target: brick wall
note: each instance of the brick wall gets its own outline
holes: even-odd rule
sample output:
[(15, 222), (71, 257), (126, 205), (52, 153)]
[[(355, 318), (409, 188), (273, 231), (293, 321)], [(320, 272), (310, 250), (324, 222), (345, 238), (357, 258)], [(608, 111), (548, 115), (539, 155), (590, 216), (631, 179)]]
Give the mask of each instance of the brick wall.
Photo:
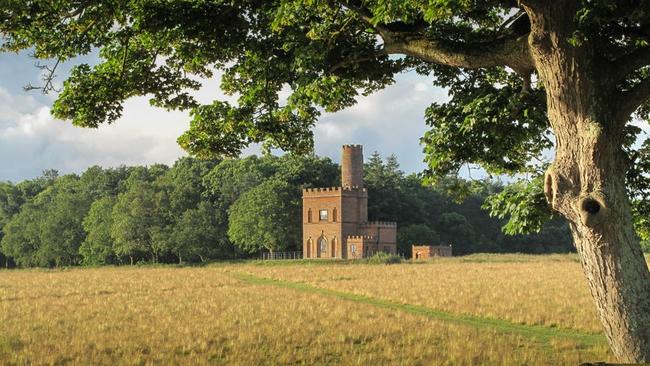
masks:
[[(339, 186), (330, 188), (312, 189), (303, 190), (303, 254), (305, 258), (331, 258), (340, 256), (341, 252), (340, 246), (343, 235), (341, 218), (342, 196), (342, 191)], [(327, 210), (327, 220), (321, 220), (320, 214), (320, 210)], [(327, 243), (321, 246), (320, 240), (324, 238)]]
[(416, 260), (426, 259), (438, 256), (441, 257), (452, 257), (452, 249), (451, 245), (447, 246), (430, 246), (416, 245), (412, 245), (412, 258)]

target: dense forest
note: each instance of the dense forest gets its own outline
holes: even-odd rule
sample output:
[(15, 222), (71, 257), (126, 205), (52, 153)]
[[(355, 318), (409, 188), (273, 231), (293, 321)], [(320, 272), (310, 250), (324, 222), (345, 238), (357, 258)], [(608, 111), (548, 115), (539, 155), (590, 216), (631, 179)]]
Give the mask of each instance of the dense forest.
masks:
[[(186, 263), (225, 259), (257, 257), (262, 251), (301, 250), (301, 188), (338, 186), (340, 181), (339, 166), (326, 157), (286, 155), (279, 157), (270, 155), (220, 160), (179, 159), (172, 167), (165, 166), (102, 168), (94, 165), (81, 174), (60, 175), (55, 171), (45, 171), (41, 177), (16, 183), (0, 182), (0, 261), (5, 267), (60, 266), (173, 262)], [(573, 249), (567, 224), (561, 220), (550, 221), (538, 234), (508, 236), (501, 233), (505, 219), (491, 218), (482, 207), (488, 194), (503, 191), (504, 185), (493, 181), (466, 181), (456, 178), (441, 179), (434, 185), (425, 185), (417, 174), (404, 175), (394, 155), (384, 159), (375, 152), (365, 165), (365, 183), (369, 192), (369, 215), (371, 220), (398, 221), (398, 251), (409, 257), (411, 243), (453, 245), (455, 255), (477, 252), (517, 252), (534, 253), (565, 252)], [(448, 193), (452, 188), (457, 191), (459, 186), (465, 187), (465, 199), (459, 203)]]

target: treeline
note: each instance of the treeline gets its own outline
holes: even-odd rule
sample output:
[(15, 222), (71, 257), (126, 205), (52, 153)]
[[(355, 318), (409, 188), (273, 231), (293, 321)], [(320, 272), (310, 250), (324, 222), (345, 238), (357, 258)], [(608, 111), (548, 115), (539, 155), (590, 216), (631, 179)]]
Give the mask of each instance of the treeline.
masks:
[[(127, 264), (142, 262), (202, 262), (211, 260), (253, 257), (262, 251), (301, 250), (301, 188), (338, 186), (340, 181), (339, 167), (329, 159), (312, 156), (285, 155), (281, 157), (268, 156), (206, 161), (183, 157), (172, 166), (126, 167), (106, 169), (94, 165), (80, 175), (58, 175), (56, 171), (47, 171), (39, 178), (18, 183), (0, 182), (0, 261), (9, 267)], [(477, 252), (522, 252), (539, 253), (572, 250), (567, 224), (558, 221), (548, 225), (537, 235), (508, 237), (500, 232), (504, 221), (491, 218), (480, 208), (487, 194), (504, 188), (499, 184), (490, 182), (464, 182), (449, 178), (432, 187), (425, 187), (417, 174), (403, 175), (394, 155), (384, 161), (375, 152), (365, 166), (365, 183), (369, 191), (369, 219), (398, 221), (399, 250), (408, 257), (411, 243), (453, 244), (456, 255)], [(456, 203), (445, 193), (449, 187), (460, 183), (472, 188), (469, 197), (462, 203)]]

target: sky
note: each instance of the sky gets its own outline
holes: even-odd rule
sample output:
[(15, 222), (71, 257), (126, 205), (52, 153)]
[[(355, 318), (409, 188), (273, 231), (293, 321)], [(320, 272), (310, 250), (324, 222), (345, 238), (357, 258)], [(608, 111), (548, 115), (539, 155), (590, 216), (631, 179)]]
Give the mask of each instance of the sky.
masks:
[[(125, 103), (123, 116), (113, 124), (100, 126), (97, 130), (74, 127), (70, 122), (53, 119), (49, 110), (56, 95), (44, 95), (38, 91), (23, 91), (26, 84), (40, 85), (40, 70), (34, 66), (35, 61), (24, 54), (0, 54), (0, 180), (16, 182), (37, 177), (46, 169), (56, 169), (62, 174), (79, 173), (93, 165), (112, 167), (123, 165), (148, 165), (159, 163), (170, 165), (179, 158), (188, 155), (177, 145), (176, 140), (189, 126), (189, 113), (172, 111), (151, 107), (146, 97), (132, 98)], [(367, 97), (359, 97), (357, 106), (335, 113), (324, 113), (314, 128), (314, 142), (316, 154), (329, 157), (338, 163), (342, 144), (363, 144), (366, 159), (374, 150), (384, 156), (396, 154), (403, 170), (408, 173), (421, 171), (424, 167), (422, 149), (419, 142), (427, 128), (424, 122), (424, 111), (433, 101), (442, 102), (448, 98), (445, 90), (432, 87), (431, 80), (413, 73), (399, 75), (394, 85)], [(226, 98), (218, 88), (218, 80), (209, 80), (195, 95), (201, 102), (208, 103), (215, 99)], [(255, 145), (243, 151), (244, 155), (260, 152)], [(63, 81), (67, 65), (63, 66), (57, 81)]]

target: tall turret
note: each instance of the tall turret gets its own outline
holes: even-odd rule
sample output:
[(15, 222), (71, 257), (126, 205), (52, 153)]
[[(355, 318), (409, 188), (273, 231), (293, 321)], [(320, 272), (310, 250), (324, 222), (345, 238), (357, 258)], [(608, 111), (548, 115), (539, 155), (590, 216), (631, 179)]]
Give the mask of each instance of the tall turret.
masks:
[(363, 187), (363, 153), (361, 145), (343, 145), (342, 150), (341, 166), (342, 184), (343, 187)]

